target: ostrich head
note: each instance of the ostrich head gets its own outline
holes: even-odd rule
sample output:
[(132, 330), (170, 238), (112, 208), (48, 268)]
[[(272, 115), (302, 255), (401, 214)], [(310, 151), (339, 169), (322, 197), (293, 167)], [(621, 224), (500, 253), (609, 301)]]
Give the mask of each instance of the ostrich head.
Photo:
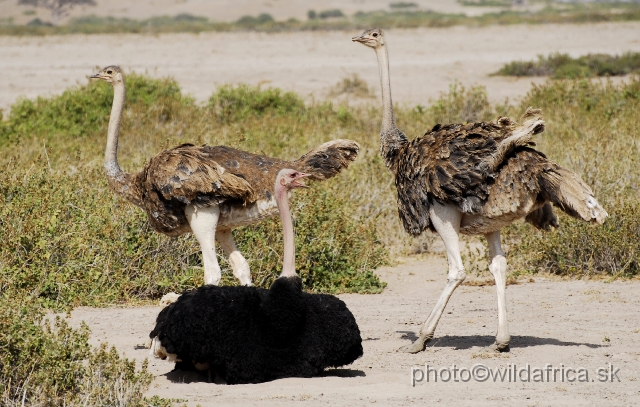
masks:
[(305, 173), (291, 169), (282, 169), (277, 176), (277, 180), (276, 184), (279, 189), (283, 189), (287, 191), (292, 189), (299, 188), (306, 188), (307, 186), (300, 180), (303, 178), (308, 177), (312, 174)]
[(375, 49), (385, 45), (385, 41), (383, 31), (377, 28), (364, 31), (360, 36), (352, 37), (352, 41), (361, 43), (364, 45)]
[(100, 71), (99, 73), (90, 76), (89, 78), (94, 79), (100, 79), (105, 81), (113, 85), (124, 81), (124, 76), (121, 70), (118, 66), (108, 66)]

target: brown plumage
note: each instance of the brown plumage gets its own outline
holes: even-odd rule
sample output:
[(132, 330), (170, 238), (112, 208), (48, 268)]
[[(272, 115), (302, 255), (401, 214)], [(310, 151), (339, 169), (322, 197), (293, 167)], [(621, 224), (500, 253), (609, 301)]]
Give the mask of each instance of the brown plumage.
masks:
[(197, 146), (186, 144), (164, 151), (152, 158), (142, 170), (134, 176), (130, 187), (140, 198), (133, 198), (131, 202), (139, 201), (141, 207), (148, 213), (151, 226), (157, 231), (172, 236), (176, 236), (191, 231), (184, 212), (186, 205), (192, 204), (198, 206), (222, 205), (240, 210), (245, 207), (253, 205), (259, 200), (271, 200), (273, 196), (273, 186), (277, 173), (284, 168), (290, 168), (311, 174), (311, 179), (322, 180), (332, 177), (348, 166), (357, 156), (359, 148), (358, 144), (352, 141), (339, 139), (328, 142), (316, 148), (295, 161), (287, 161), (255, 154), (224, 146)]
[[(399, 214), (406, 231), (415, 236), (429, 228), (435, 232), (429, 220), (429, 206), (435, 200), (441, 204), (454, 203), (466, 214), (481, 214), (489, 196), (492, 183), (505, 160), (511, 154), (517, 149), (529, 144), (531, 136), (544, 130), (544, 126), (537, 110), (530, 110), (523, 116), (524, 122), (521, 126), (508, 118), (500, 118), (494, 122), (485, 122), (462, 124), (437, 125), (423, 136), (402, 144), (387, 160), (389, 169), (394, 173), (398, 196)], [(518, 185), (512, 185), (517, 191)]]
[(391, 95), (387, 46), (383, 31), (374, 28), (352, 39), (376, 50), (382, 88), (383, 110), (381, 138), (381, 153), (386, 166), (393, 173), (397, 190), (398, 210), (405, 230), (415, 237), (428, 229), (436, 232), (442, 237), (448, 255), (449, 267), (448, 283), (415, 342), (401, 349), (408, 352), (420, 352), (432, 337), (440, 317), (452, 293), (465, 277), (459, 246), (459, 233), (482, 234), (487, 238), (491, 260), (489, 268), (496, 280), (498, 295), (499, 324), (494, 350), (508, 350), (510, 336), (507, 328), (504, 290), (505, 286), (506, 260), (500, 245), (500, 229), (518, 219), (523, 218), (544, 231), (559, 225), (552, 209), (551, 203), (571, 216), (587, 221), (602, 223), (608, 215), (595, 198), (590, 188), (574, 173), (552, 162), (542, 153), (533, 149), (532, 137), (545, 130), (540, 110), (528, 108), (519, 124), (510, 118), (502, 117), (493, 122), (438, 125), (422, 136), (410, 141), (395, 125)]
[(234, 274), (245, 284), (250, 284), (250, 277), (247, 263), (237, 250), (229, 231), (235, 227), (254, 223), (278, 213), (273, 191), (276, 176), (282, 168), (289, 168), (309, 173), (312, 179), (323, 180), (333, 177), (348, 166), (358, 156), (359, 144), (350, 140), (335, 140), (322, 144), (295, 161), (288, 161), (250, 153), (225, 146), (195, 146), (191, 144), (184, 144), (162, 152), (151, 159), (140, 172), (133, 174), (122, 173), (117, 161), (117, 142), (126, 92), (123, 75), (119, 67), (109, 66), (91, 77), (108, 81), (115, 89), (105, 159), (105, 167), (110, 187), (126, 199), (145, 211), (154, 230), (174, 237), (193, 231), (203, 248), (205, 268), (205, 284), (218, 284), (220, 271), (215, 254), (214, 235), (228, 255)]

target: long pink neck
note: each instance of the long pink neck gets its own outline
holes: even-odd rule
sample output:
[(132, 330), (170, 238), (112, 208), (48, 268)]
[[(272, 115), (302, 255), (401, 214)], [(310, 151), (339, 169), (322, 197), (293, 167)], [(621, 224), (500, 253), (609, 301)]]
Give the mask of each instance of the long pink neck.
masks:
[(275, 188), (275, 197), (281, 219), (283, 230), (284, 249), (283, 270), (280, 276), (283, 277), (288, 277), (297, 276), (295, 268), (295, 249), (294, 232), (288, 198), (288, 192), (286, 187), (279, 183), (280, 178), (278, 177)]

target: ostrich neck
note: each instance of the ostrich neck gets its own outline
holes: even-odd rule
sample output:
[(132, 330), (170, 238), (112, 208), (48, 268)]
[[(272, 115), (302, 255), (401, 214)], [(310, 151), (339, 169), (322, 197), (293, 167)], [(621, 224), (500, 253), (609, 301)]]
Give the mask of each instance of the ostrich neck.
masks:
[(396, 127), (391, 94), (390, 76), (388, 56), (386, 45), (382, 45), (375, 49), (378, 61), (381, 86), (383, 107), (380, 138), (381, 144), (381, 154), (385, 163), (386, 167), (395, 172), (396, 162), (400, 148), (407, 143), (407, 139), (403, 132)]
[(118, 141), (122, 116), (126, 95), (126, 91), (124, 82), (117, 82), (113, 87), (114, 91), (114, 95), (108, 129), (108, 135), (105, 153), (104, 167), (109, 178), (120, 178), (122, 171), (119, 166), (117, 158), (118, 146)]
[(141, 195), (140, 189), (135, 187), (136, 177), (129, 174), (123, 173), (118, 163), (117, 157), (118, 147), (118, 141), (122, 116), (126, 94), (124, 82), (119, 82), (113, 85), (114, 91), (114, 96), (108, 129), (108, 133), (104, 164), (109, 185), (115, 192), (126, 199), (130, 202), (139, 207), (143, 207), (143, 203)]
[(378, 61), (381, 87), (382, 92), (383, 112), (381, 133), (387, 133), (392, 131), (396, 128), (393, 109), (391, 93), (390, 76), (388, 56), (386, 45), (383, 45), (375, 49)]
[(294, 232), (288, 199), (288, 192), (285, 187), (276, 182), (275, 196), (279, 211), (283, 228), (284, 251), (283, 266), (283, 270), (280, 276), (287, 277), (296, 276), (295, 263), (295, 251)]

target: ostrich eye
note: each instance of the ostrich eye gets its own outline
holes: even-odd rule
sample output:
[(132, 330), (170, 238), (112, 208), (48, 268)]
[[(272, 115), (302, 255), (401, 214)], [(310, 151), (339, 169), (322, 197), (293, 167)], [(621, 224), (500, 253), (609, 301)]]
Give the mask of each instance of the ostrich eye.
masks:
[(377, 37), (378, 35), (378, 33), (373, 33), (372, 35), (373, 37)]
[(112, 70), (108, 70), (107, 73), (107, 74), (111, 74), (114, 72)]
[(295, 173), (291, 173), (290, 176), (291, 178), (295, 178), (296, 173), (295, 175)]

